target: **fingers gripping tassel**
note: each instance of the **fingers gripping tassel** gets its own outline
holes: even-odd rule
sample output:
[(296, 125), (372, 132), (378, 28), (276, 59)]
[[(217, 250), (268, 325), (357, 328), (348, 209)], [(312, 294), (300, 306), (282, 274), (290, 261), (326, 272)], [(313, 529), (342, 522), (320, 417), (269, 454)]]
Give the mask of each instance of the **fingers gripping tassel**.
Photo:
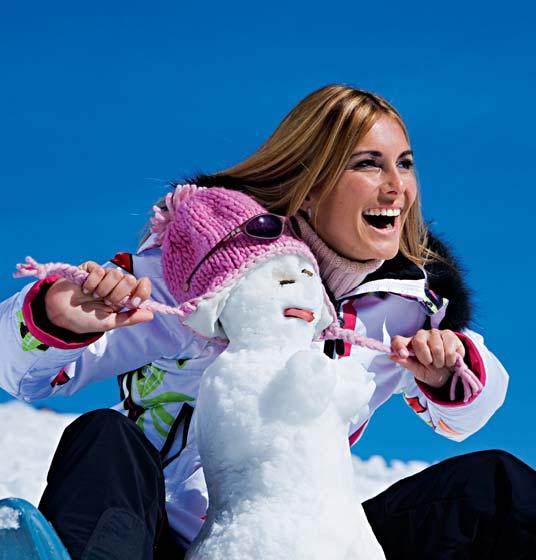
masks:
[[(466, 403), (472, 398), (476, 396), (482, 391), (483, 387), (482, 383), (465, 363), (461, 354), (457, 353), (456, 360), (453, 370), (453, 374), (450, 387), (450, 397), (451, 401), (455, 400), (456, 387), (458, 382), (461, 382), (464, 390), (464, 397), (463, 402)], [(325, 338), (330, 339), (341, 339), (346, 342), (380, 352), (380, 353), (391, 354), (392, 349), (376, 340), (363, 336), (357, 334), (351, 330), (333, 326), (325, 330)], [(415, 356), (414, 352), (409, 351), (409, 356)]]

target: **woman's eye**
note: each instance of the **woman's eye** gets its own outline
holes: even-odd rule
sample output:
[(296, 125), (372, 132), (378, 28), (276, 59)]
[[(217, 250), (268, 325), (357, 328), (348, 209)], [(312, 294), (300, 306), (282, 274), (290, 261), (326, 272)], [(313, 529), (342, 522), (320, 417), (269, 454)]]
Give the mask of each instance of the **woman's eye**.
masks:
[(399, 162), (399, 166), (400, 166), (405, 169), (411, 169), (414, 167), (414, 163), (413, 160), (409, 159), (407, 159)]
[(367, 160), (363, 160), (355, 163), (353, 166), (354, 169), (364, 169), (371, 168), (371, 167), (375, 168), (379, 167), (379, 165), (375, 160), (369, 159)]

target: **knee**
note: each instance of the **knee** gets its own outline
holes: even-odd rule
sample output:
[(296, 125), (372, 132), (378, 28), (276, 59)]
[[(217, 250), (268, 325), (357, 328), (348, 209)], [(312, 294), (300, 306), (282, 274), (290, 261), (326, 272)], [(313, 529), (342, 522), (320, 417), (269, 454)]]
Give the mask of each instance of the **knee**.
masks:
[(495, 504), (500, 494), (511, 492), (511, 488), (521, 480), (534, 480), (534, 471), (519, 459), (510, 453), (503, 450), (494, 449), (471, 453), (460, 457), (461, 461), (457, 470), (466, 483), (464, 491), (474, 499), (479, 498), (480, 502)]
[(102, 426), (108, 428), (119, 426), (128, 425), (128, 426), (132, 425), (132, 421), (120, 412), (112, 409), (98, 409), (82, 415), (79, 419), (83, 419), (88, 425)]
[(66, 428), (63, 434), (61, 443), (68, 446), (75, 445), (77, 441), (92, 442), (93, 444), (108, 445), (121, 447), (121, 441), (146, 439), (134, 422), (119, 412), (111, 409), (99, 409), (84, 414), (80, 416)]
[(495, 469), (499, 466), (516, 466), (522, 463), (519, 459), (512, 454), (506, 451), (498, 449), (494, 449), (490, 450), (484, 450), (468, 454), (467, 456), (471, 461), (475, 462), (478, 467), (487, 467)]
[(133, 420), (112, 409), (99, 409), (84, 414), (79, 417), (65, 429), (58, 448), (65, 452), (87, 453), (92, 450), (99, 453), (106, 452), (109, 457), (115, 457), (121, 460), (134, 454), (138, 456), (147, 456), (156, 464), (160, 464), (160, 457), (158, 451), (151, 443)]
[(491, 450), (486, 450), (475, 452), (475, 455), (484, 457), (490, 460), (505, 460), (509, 461), (516, 458), (515, 456), (508, 452), (500, 449), (489, 449)]
[(112, 409), (99, 409), (84, 414), (78, 417), (68, 428), (69, 431), (77, 431), (82, 430), (95, 432), (104, 431), (108, 433), (119, 430), (129, 429), (135, 424), (122, 414)]
[(452, 491), (472, 494), (476, 493), (493, 494), (490, 489), (494, 487), (498, 480), (515, 473), (524, 463), (508, 452), (496, 449), (474, 452), (454, 457), (431, 467), (437, 469), (436, 474), (442, 478)]

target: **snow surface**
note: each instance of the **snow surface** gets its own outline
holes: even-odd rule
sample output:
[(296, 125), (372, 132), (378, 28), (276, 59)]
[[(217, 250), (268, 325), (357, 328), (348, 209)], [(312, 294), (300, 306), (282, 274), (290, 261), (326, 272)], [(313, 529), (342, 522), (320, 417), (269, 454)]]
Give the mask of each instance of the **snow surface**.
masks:
[(19, 521), (20, 512), (12, 508), (5, 506), (0, 507), (0, 530), (15, 530), (20, 528)]
[(0, 436), (0, 498), (11, 497), (19, 497), (37, 505), (46, 483), (46, 476), (56, 447), (64, 428), (75, 419), (75, 415), (60, 414), (46, 410), (38, 410), (20, 401), (11, 401), (0, 406), (0, 425), (2, 429)]

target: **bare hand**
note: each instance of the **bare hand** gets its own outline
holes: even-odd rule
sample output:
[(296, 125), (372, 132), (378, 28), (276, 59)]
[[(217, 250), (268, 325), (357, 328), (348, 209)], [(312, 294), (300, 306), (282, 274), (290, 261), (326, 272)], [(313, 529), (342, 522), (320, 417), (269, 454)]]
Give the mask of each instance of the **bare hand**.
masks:
[(54, 325), (64, 328), (76, 333), (101, 332), (108, 331), (119, 327), (130, 326), (153, 319), (152, 312), (142, 309), (132, 309), (120, 312), (119, 302), (127, 296), (131, 297), (136, 307), (151, 296), (151, 280), (147, 277), (137, 279), (132, 275), (123, 273), (120, 269), (107, 269), (92, 261), (88, 261), (79, 266), (89, 273), (83, 285), (79, 286), (65, 279), (58, 279), (48, 290), (45, 297), (45, 305), (48, 318)]
[[(400, 336), (393, 337), (391, 347), (394, 355), (390, 355), (390, 359), (412, 372), (415, 378), (434, 388), (442, 387), (450, 379), (452, 372), (450, 368), (454, 367), (457, 352), (465, 357), (465, 348), (455, 333), (449, 330), (430, 329), (430, 330), (420, 329), (414, 336), (409, 338)], [(407, 350), (412, 350), (416, 356), (410, 358)]]

